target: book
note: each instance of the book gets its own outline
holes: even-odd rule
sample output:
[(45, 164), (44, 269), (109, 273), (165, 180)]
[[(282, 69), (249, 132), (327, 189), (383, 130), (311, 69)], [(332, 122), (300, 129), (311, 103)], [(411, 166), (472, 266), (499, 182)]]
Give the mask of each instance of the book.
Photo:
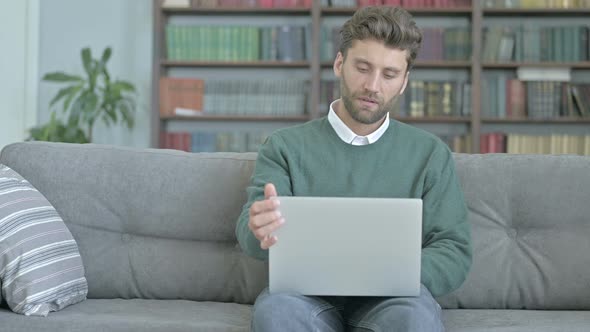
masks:
[(164, 0), (162, 4), (162, 8), (190, 8), (190, 0)]
[(188, 112), (203, 112), (204, 81), (199, 79), (166, 77), (162, 77), (159, 83), (160, 87), (160, 114), (162, 117), (166, 117), (182, 115), (187, 115)]
[(569, 82), (571, 79), (571, 68), (562, 68), (540, 67), (519, 67), (517, 70), (517, 76), (519, 80), (524, 81), (560, 81)]

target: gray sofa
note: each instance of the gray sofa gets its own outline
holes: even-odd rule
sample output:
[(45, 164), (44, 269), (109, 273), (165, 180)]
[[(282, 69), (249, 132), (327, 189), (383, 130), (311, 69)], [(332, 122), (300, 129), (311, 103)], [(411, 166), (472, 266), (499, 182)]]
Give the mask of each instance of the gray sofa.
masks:
[[(60, 213), (79, 245), (89, 286), (88, 300), (49, 314), (46, 318), (17, 315), (4, 308), (0, 309), (0, 331), (248, 331), (251, 305), (268, 281), (265, 264), (245, 256), (237, 245), (234, 233), (235, 221), (246, 198), (245, 189), (254, 166), (255, 153), (193, 154), (168, 150), (136, 149), (106, 146), (30, 142), (8, 145), (1, 153), (0, 162), (20, 173), (44, 194)], [(590, 181), (590, 158), (577, 156), (478, 155), (456, 154), (455, 160), (470, 212), (469, 217), (473, 227), (474, 263), (467, 279), (460, 289), (438, 300), (444, 308), (444, 321), (448, 331), (590, 331)]]

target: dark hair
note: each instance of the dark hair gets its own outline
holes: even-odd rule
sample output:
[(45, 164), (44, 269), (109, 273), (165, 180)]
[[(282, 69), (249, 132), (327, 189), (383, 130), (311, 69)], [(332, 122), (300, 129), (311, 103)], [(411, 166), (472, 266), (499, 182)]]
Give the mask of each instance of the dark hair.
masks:
[(374, 40), (382, 42), (388, 47), (410, 51), (407, 60), (409, 70), (417, 56), (422, 40), (422, 33), (418, 28), (411, 14), (401, 7), (381, 6), (374, 6), (370, 7), (364, 7), (356, 11), (354, 15), (348, 20), (345, 23), (340, 31), (341, 38), (340, 51), (345, 58), (347, 51), (351, 46), (354, 40)]

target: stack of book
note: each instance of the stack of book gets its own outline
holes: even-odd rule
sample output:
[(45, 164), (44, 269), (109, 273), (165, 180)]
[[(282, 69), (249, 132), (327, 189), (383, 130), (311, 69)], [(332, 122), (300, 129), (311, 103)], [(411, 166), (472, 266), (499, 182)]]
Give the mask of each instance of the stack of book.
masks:
[(581, 136), (557, 134), (547, 135), (506, 134), (499, 132), (494, 132), (483, 134), (480, 139), (480, 153), (502, 153), (525, 154), (565, 154), (586, 155), (590, 156), (590, 135)]
[(308, 60), (310, 50), (308, 44), (309, 26), (299, 25), (288, 25), (261, 27), (251, 26), (213, 26), (168, 24), (166, 28), (166, 48), (168, 60), (183, 61), (223, 61), (227, 62), (258, 61), (262, 60), (271, 61), (282, 61), (287, 62)]
[(164, 118), (179, 116), (217, 115), (246, 116), (302, 116), (306, 114), (308, 85), (307, 81), (299, 80), (211, 80), (206, 81), (198, 79), (163, 77), (160, 81), (160, 115)]
[(492, 73), (484, 75), (481, 83), (482, 87), (482, 117), (487, 118), (510, 118), (552, 119), (566, 117), (583, 117), (590, 116), (590, 83), (571, 83), (571, 71), (567, 69), (535, 68), (531, 67), (520, 67), (517, 71), (517, 77), (512, 79), (508, 73)]
[[(423, 28), (423, 37), (422, 48), (418, 55), (418, 60), (437, 60), (456, 61), (467, 60), (470, 58), (472, 49), (470, 36), (471, 32), (469, 27), (452, 27), (448, 28)], [(339, 50), (340, 44), (340, 26), (322, 26), (320, 39), (321, 38), (322, 43), (320, 54), (321, 61), (333, 61)]]
[(494, 26), (485, 28), (482, 56), (483, 61), (493, 63), (514, 62), (577, 62), (590, 60), (590, 27), (583, 25), (548, 27), (541, 27), (528, 23), (514, 27), (504, 26), (500, 27)]

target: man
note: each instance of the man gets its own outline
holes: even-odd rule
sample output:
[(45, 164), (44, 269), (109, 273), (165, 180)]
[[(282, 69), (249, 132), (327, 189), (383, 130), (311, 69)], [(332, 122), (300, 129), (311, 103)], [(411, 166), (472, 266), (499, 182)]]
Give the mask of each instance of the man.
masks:
[[(346, 329), (357, 331), (443, 331), (440, 307), (433, 297), (445, 294), (459, 287), (465, 278), (471, 263), (470, 234), (463, 195), (457, 180), (451, 153), (445, 144), (433, 135), (389, 118), (389, 113), (407, 85), (410, 68), (417, 55), (422, 36), (410, 14), (401, 8), (387, 7), (367, 7), (358, 10), (342, 27), (342, 44), (333, 66), (336, 76), (340, 79), (341, 99), (332, 102), (328, 116), (305, 124), (279, 130), (271, 135), (260, 149), (248, 193), (248, 201), (237, 223), (236, 234), (243, 251), (254, 257), (267, 260), (268, 248), (280, 240), (272, 235), (285, 221), (278, 211), (278, 195), (423, 198), (423, 226), (421, 276), (421, 293), (419, 297), (315, 297), (292, 294), (269, 294), (267, 289), (257, 299), (253, 310), (252, 331), (340, 331)], [(359, 219), (358, 234), (369, 235), (379, 229), (365, 229)]]

